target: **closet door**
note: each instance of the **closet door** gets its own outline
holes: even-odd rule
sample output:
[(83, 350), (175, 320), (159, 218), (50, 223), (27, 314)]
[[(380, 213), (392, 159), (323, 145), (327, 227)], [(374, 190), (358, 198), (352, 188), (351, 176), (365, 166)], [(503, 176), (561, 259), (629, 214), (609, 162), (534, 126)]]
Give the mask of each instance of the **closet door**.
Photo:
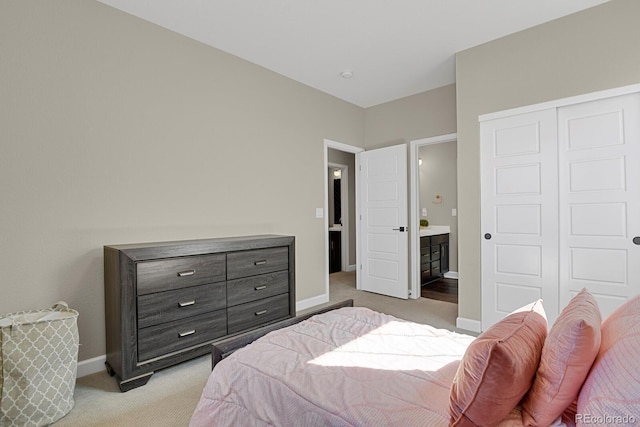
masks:
[(559, 197), (560, 217), (560, 303), (562, 308), (581, 288), (587, 288), (595, 297), (598, 302), (603, 318), (630, 297), (640, 293), (640, 233), (640, 94), (636, 93), (563, 107), (558, 110), (558, 150), (560, 169)]
[(556, 109), (545, 110), (481, 122), (481, 177), (482, 283), (482, 329), (484, 330), (514, 310), (541, 297), (550, 322), (556, 319), (558, 308), (558, 193), (557, 132)]

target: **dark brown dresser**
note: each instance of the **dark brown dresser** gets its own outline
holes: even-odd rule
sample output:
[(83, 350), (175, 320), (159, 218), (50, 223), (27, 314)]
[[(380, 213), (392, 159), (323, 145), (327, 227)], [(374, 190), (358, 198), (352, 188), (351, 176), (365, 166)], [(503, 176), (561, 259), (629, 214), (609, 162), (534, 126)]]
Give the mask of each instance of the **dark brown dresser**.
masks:
[(252, 236), (138, 244), (112, 245), (104, 247), (106, 338), (107, 356), (106, 365), (109, 375), (116, 376), (121, 392), (145, 385), (155, 371), (210, 352), (210, 343), (215, 340), (280, 320), (295, 316), (295, 240), (294, 236), (262, 235)]

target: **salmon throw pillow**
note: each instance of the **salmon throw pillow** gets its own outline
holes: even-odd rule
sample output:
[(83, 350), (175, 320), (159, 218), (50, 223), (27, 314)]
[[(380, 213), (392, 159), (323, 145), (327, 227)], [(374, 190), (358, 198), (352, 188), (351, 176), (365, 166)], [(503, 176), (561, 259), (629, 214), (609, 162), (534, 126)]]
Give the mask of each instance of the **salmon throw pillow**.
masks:
[[(601, 327), (602, 337), (601, 345), (595, 361), (586, 379), (578, 396), (576, 422), (578, 426), (588, 426), (594, 419), (609, 420), (612, 424), (623, 425), (638, 425), (640, 421), (640, 372), (637, 367), (640, 362), (640, 294), (625, 303), (608, 316), (603, 322)], [(593, 417), (590, 421), (587, 416)]]
[(545, 341), (539, 366), (532, 386), (522, 404), (523, 414), (523, 425), (528, 426), (549, 426), (576, 399), (583, 383), (586, 378), (600, 348), (601, 336), (601, 316), (596, 299), (584, 288), (565, 307), (553, 325)]
[(514, 312), (490, 327), (473, 341), (467, 349), (459, 366), (451, 388), (449, 410), (452, 426), (495, 426), (509, 415), (529, 389), (539, 364), (541, 352), (547, 333), (547, 322), (541, 299)]

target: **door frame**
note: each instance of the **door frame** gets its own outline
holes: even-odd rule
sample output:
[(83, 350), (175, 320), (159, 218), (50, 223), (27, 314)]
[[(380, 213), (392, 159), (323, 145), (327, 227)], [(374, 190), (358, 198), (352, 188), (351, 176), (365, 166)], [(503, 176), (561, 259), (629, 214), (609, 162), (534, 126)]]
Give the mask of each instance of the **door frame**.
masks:
[[(325, 294), (329, 299), (329, 255), (328, 251), (329, 245), (329, 231), (328, 208), (328, 170), (329, 166), (328, 157), (328, 148), (354, 154), (355, 160), (355, 170), (359, 171), (359, 158), (358, 154), (366, 150), (364, 148), (353, 146), (328, 139), (324, 139), (324, 195), (324, 255), (325, 261), (324, 265), (325, 283)], [(358, 245), (360, 234), (358, 178), (357, 177), (358, 174), (354, 172), (355, 194), (350, 196), (355, 197), (356, 237), (356, 288), (361, 289), (360, 276), (357, 272), (360, 259), (360, 253)]]
[(410, 235), (410, 249), (409, 254), (410, 276), (410, 299), (417, 299), (421, 297), (420, 290), (421, 286), (420, 281), (420, 244), (419, 221), (420, 217), (419, 208), (419, 172), (418, 168), (419, 148), (423, 146), (457, 141), (457, 133), (453, 133), (443, 135), (415, 140), (410, 141), (409, 158), (409, 162), (410, 168), (409, 172), (410, 180), (409, 196), (410, 204), (410, 225), (409, 229)]

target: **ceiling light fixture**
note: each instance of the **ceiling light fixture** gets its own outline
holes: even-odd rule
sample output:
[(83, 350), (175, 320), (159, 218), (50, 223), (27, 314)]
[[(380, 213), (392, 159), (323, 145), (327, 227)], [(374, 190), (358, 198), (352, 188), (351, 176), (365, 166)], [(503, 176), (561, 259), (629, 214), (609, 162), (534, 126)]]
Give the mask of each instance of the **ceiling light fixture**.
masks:
[(340, 76), (345, 79), (349, 79), (353, 77), (353, 72), (349, 70), (345, 70), (340, 73)]

